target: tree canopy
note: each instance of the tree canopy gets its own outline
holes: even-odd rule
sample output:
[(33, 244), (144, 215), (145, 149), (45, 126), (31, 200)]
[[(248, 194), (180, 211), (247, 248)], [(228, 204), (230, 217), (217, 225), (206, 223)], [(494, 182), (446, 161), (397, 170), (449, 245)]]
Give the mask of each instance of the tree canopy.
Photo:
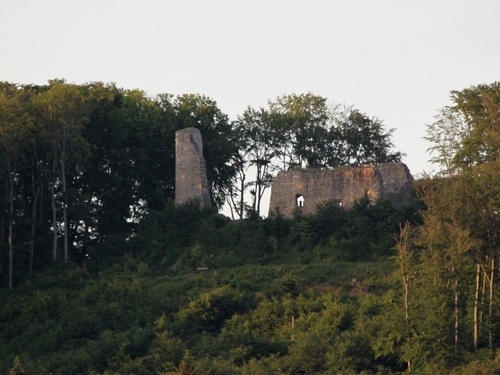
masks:
[[(62, 80), (54, 80), (43, 86), (17, 85), (4, 82), (0, 85), (0, 171), (3, 197), (1, 201), (1, 232), (2, 248), (8, 241), (10, 263), (17, 248), (17, 263), (29, 253), (29, 269), (43, 267), (51, 260), (59, 259), (81, 261), (106, 241), (119, 237), (131, 237), (146, 214), (164, 209), (175, 196), (175, 131), (190, 126), (197, 126), (203, 134), (212, 200), (221, 206), (234, 173), (230, 161), (237, 152), (231, 136), (232, 131), (228, 118), (217, 106), (216, 102), (202, 95), (183, 95), (176, 97), (165, 94), (151, 99), (143, 91), (119, 89), (113, 84), (97, 82), (81, 85), (69, 84)], [(16, 267), (21, 278), (24, 267)], [(46, 251), (50, 242), (51, 252)]]
[(245, 204), (252, 214), (260, 216), (261, 200), (265, 190), (270, 187), (274, 177), (279, 170), (287, 170), (295, 168), (335, 168), (348, 165), (355, 166), (366, 164), (376, 164), (401, 161), (403, 153), (394, 151), (391, 139), (393, 129), (386, 131), (383, 122), (376, 118), (371, 118), (366, 114), (355, 108), (328, 104), (327, 99), (310, 93), (298, 95), (294, 94), (281, 96), (269, 101), (266, 108), (255, 109), (250, 107), (234, 122), (235, 134), (240, 137), (240, 154), (237, 166), (239, 171), (235, 185), (238, 189), (229, 194), (229, 202), (239, 217), (243, 217), (245, 189), (251, 193), (252, 204)]

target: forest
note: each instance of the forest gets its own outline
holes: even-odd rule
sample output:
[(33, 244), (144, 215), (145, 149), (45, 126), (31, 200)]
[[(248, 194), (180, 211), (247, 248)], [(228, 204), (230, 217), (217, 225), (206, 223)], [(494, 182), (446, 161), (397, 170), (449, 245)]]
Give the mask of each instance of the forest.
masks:
[[(450, 93), (451, 105), (438, 110), (433, 123), (426, 126), (432, 159), (440, 173), (416, 179), (413, 205), (395, 208), (389, 202), (361, 199), (348, 209), (326, 201), (310, 217), (297, 214), (289, 220), (279, 216), (263, 217), (261, 199), (278, 171), (296, 168), (326, 168), (402, 161), (405, 153), (395, 151), (391, 138), (393, 130), (355, 107), (328, 104), (327, 99), (310, 93), (284, 95), (268, 101), (266, 108), (248, 108), (232, 122), (213, 99), (198, 94), (149, 96), (141, 90), (126, 90), (101, 82), (78, 85), (55, 79), (42, 86), (0, 82), (0, 373), (18, 374), (500, 374), (500, 296), (496, 287), (499, 255), (500, 145), (500, 83), (482, 84)], [(196, 202), (175, 206), (175, 131), (192, 126), (201, 130), (211, 195), (216, 207), (202, 210)], [(231, 219), (217, 212), (223, 205), (230, 208)]]

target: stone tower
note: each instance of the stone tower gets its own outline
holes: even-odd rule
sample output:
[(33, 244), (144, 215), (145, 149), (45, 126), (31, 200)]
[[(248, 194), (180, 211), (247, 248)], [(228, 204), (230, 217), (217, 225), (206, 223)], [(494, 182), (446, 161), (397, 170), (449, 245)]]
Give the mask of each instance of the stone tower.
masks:
[(299, 169), (279, 172), (272, 185), (269, 214), (280, 214), (286, 217), (291, 217), (296, 210), (300, 210), (304, 214), (313, 214), (316, 210), (317, 205), (334, 199), (341, 206), (348, 207), (366, 195), (373, 202), (379, 199), (387, 199), (397, 206), (407, 205), (411, 202), (413, 194), (413, 179), (406, 165), (402, 163), (383, 163), (385, 164), (356, 167), (344, 167), (330, 170), (312, 169)]
[(203, 148), (201, 132), (196, 128), (187, 128), (176, 132), (176, 168), (175, 191), (175, 198), (176, 204), (181, 204), (191, 200), (198, 200), (203, 207), (207, 207), (211, 206), (211, 202), (208, 181), (206, 171), (206, 163), (203, 154)]

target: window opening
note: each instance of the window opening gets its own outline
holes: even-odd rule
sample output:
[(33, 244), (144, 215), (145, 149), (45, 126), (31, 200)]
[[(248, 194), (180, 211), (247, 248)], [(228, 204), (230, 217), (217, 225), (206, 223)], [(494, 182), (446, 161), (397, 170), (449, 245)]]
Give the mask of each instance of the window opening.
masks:
[(303, 195), (301, 194), (296, 194), (296, 206), (298, 207), (302, 207), (304, 206), (304, 202), (305, 200)]

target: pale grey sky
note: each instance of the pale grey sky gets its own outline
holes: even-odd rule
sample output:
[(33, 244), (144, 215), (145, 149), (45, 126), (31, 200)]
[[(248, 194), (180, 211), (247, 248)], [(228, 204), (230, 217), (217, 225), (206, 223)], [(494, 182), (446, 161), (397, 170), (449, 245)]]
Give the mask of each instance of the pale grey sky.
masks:
[(429, 145), (424, 142), (425, 125), (433, 121), (436, 110), (448, 104), (449, 91), (500, 80), (500, 0), (425, 0), (415, 1), (393, 0), (158, 0), (0, 0), (0, 81), (42, 84), (53, 78), (62, 78), (78, 84), (93, 81), (115, 82), (119, 87), (142, 89), (152, 95), (159, 93), (201, 93), (216, 100), (221, 110), (234, 119), (248, 106), (259, 107), (279, 95), (310, 92), (327, 98), (332, 102), (352, 105), (371, 116), (377, 116), (387, 127), (397, 129), (393, 139), (397, 149), (406, 153), (405, 161), (414, 175), (431, 170), (426, 151)]

